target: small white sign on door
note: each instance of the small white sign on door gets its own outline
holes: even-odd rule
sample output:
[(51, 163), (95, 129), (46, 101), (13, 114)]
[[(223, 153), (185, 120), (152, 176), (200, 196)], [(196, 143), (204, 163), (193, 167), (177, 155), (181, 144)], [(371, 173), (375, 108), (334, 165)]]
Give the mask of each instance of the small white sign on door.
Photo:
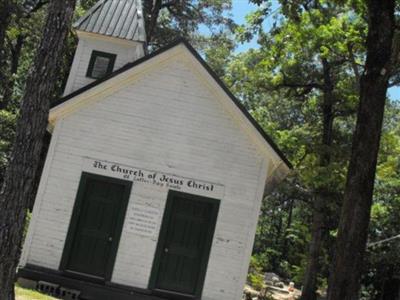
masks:
[(131, 233), (137, 234), (143, 236), (151, 237), (155, 237), (160, 219), (160, 210), (145, 204), (134, 203), (128, 212), (128, 215), (126, 219), (127, 224), (126, 226), (126, 230)]

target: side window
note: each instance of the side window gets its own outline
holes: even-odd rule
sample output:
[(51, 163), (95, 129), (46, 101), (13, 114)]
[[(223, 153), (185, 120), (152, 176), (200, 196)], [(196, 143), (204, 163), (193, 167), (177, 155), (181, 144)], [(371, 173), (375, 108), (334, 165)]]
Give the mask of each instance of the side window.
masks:
[(102, 78), (109, 74), (113, 71), (114, 65), (116, 59), (116, 55), (114, 54), (102, 52), (94, 50), (93, 49), (91, 56), (86, 76), (91, 78), (98, 79)]

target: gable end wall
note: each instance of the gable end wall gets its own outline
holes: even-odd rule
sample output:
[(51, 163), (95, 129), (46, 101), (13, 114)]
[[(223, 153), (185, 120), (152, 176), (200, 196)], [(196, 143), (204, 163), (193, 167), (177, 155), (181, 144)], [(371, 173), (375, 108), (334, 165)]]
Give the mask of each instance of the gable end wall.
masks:
[[(36, 200), (33, 217), (24, 251), (22, 265), (28, 263), (58, 270), (81, 173), (84, 169), (86, 157), (212, 182), (224, 186), (218, 197), (221, 202), (203, 293), (202, 300), (240, 300), (245, 280), (267, 171), (271, 166), (249, 137), (225, 109), (215, 94), (201, 82), (184, 58), (179, 56), (143, 75), (133, 83), (99, 101), (78, 110), (56, 123), (51, 149), (40, 186), (41, 191)], [(113, 282), (147, 289), (158, 236), (150, 238), (126, 232), (124, 225), (112, 278)], [(150, 205), (163, 211), (168, 190), (134, 182), (127, 210), (135, 203)]]

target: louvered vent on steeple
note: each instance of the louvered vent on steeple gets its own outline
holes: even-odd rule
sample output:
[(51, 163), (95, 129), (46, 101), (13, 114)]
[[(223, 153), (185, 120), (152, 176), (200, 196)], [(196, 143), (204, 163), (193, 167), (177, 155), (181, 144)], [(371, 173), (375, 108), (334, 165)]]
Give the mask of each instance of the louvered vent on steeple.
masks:
[(94, 5), (87, 13), (76, 22), (73, 26), (77, 33), (79, 41), (65, 90), (64, 95), (69, 94), (89, 84), (95, 80), (102, 79), (123, 66), (136, 60), (144, 55), (144, 50), (146, 38), (141, 0), (101, 0)]

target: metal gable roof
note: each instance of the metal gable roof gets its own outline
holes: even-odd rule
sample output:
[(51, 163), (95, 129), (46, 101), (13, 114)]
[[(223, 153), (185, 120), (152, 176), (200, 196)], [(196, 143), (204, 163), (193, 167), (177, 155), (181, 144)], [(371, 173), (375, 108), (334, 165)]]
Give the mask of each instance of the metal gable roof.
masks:
[(75, 29), (87, 32), (95, 33), (118, 38), (142, 42), (146, 41), (145, 32), (143, 14), (140, 0), (101, 0), (94, 5), (90, 10), (73, 25)]
[(228, 96), (250, 122), (255, 129), (260, 133), (263, 138), (271, 147), (289, 169), (294, 168), (290, 162), (272, 139), (263, 129), (251, 115), (243, 105), (232, 93), (228, 88), (196, 51), (185, 39), (181, 38), (160, 49), (133, 62), (128, 64), (105, 77), (97, 80), (51, 103), (50, 108), (52, 109), (99, 85), (104, 82), (147, 61), (156, 56), (159, 55), (180, 44), (184, 44), (186, 47), (212, 77)]

